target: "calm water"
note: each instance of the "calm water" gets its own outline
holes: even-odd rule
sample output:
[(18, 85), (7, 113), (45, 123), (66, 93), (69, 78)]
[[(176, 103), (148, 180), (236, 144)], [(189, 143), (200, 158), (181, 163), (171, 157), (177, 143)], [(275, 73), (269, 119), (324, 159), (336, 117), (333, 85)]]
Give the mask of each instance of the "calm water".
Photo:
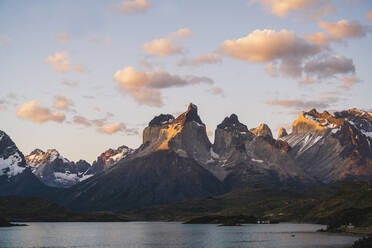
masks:
[(86, 247), (122, 247), (135, 248), (144, 247), (175, 248), (196, 248), (209, 247), (213, 248), (226, 247), (237, 248), (242, 247), (259, 248), (333, 248), (350, 247), (357, 237), (319, 233), (314, 232), (323, 227), (319, 225), (303, 224), (246, 225), (241, 227), (219, 227), (215, 225), (184, 225), (180, 223), (148, 222), (131, 222), (129, 223), (29, 223), (29, 226), (23, 227), (0, 228), (0, 247)]

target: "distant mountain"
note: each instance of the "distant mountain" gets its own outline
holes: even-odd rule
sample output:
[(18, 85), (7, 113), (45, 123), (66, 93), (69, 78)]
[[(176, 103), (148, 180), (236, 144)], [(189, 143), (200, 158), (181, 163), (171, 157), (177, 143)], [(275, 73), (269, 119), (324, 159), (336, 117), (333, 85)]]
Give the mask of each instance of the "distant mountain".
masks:
[(94, 161), (92, 165), (92, 166), (83, 174), (87, 176), (91, 175), (94, 175), (108, 169), (112, 167), (119, 161), (125, 158), (129, 155), (134, 152), (134, 150), (124, 145), (117, 148), (118, 149), (113, 149), (111, 148), (107, 150), (98, 157), (96, 161)]
[(4, 132), (0, 130), (0, 195), (11, 195), (34, 196), (40, 196), (47, 197), (52, 195), (54, 191), (45, 185), (32, 173), (30, 168), (26, 164), (24, 156), (19, 150), (15, 144), (9, 136)]
[(280, 139), (286, 141), (292, 147), (290, 153), (298, 167), (303, 169), (308, 175), (323, 183), (331, 183), (340, 180), (363, 180), (370, 179), (372, 175), (372, 113), (354, 109), (334, 113), (333, 115), (327, 112), (319, 113), (314, 109), (308, 112), (302, 112), (301, 116), (293, 122), (292, 129), (292, 133)]
[(53, 187), (64, 188), (69, 187), (92, 176), (92, 174), (88, 175), (85, 174), (87, 170), (91, 167), (89, 163), (84, 160), (80, 160), (76, 163), (69, 160), (60, 155), (58, 151), (54, 149), (50, 149), (45, 152), (39, 149), (36, 149), (29, 154), (29, 155), (25, 157), (27, 165), (31, 168), (33, 173), (44, 183), (49, 186)]

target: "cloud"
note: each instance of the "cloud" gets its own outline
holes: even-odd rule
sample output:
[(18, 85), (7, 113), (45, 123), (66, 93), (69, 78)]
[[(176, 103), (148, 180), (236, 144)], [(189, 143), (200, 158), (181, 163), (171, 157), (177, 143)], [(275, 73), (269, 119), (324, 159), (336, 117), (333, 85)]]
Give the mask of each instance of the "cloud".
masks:
[(343, 84), (343, 88), (348, 89), (346, 90), (350, 90), (353, 85), (361, 82), (361, 80), (359, 78), (355, 77), (351, 76), (353, 77), (346, 77), (340, 78), (340, 79)]
[(147, 55), (166, 56), (177, 54), (182, 54), (183, 50), (179, 45), (177, 38), (183, 38), (188, 36), (192, 34), (191, 33), (190, 29), (186, 28), (181, 28), (183, 29), (180, 29), (174, 33), (169, 34), (167, 38), (156, 39), (146, 43), (142, 46)]
[(293, 78), (301, 77), (303, 69), (302, 66), (304, 61), (320, 53), (324, 50), (322, 47), (311, 43), (302, 38), (298, 37), (295, 33), (285, 30), (284, 29), (278, 32), (274, 30), (267, 29), (263, 30), (256, 30), (244, 37), (236, 40), (226, 40), (218, 50), (223, 54), (233, 58), (255, 63), (268, 62), (273, 63), (266, 66), (266, 70), (272, 75), (275, 75), (276, 64), (279, 64), (278, 70), (285, 75)]
[(59, 52), (55, 53), (55, 56), (48, 56), (48, 59), (47, 57), (46, 62), (50, 63), (54, 69), (55, 70), (60, 73), (64, 73), (68, 71), (70, 68), (71, 63), (68, 54), (68, 52), (64, 51)]
[(265, 70), (270, 76), (274, 77), (278, 77), (279, 75), (278, 69), (276, 65), (272, 63), (269, 63), (265, 65)]
[(317, 82), (313, 79), (309, 77), (306, 77), (300, 80), (300, 82), (301, 85), (307, 85), (316, 83)]
[(57, 34), (57, 36), (56, 36), (59, 41), (60, 42), (64, 44), (68, 42), (70, 38), (70, 34), (65, 32)]
[(119, 132), (123, 132), (128, 135), (138, 135), (138, 131), (135, 129), (128, 129), (124, 123), (122, 123), (118, 122), (120, 123), (108, 124), (98, 129), (99, 132), (110, 135)]
[(326, 57), (309, 61), (305, 64), (304, 69), (305, 73), (310, 76), (314, 76), (319, 79), (330, 78), (339, 75), (351, 74), (355, 74), (355, 66), (352, 59), (347, 58), (342, 56), (330, 56)]
[(251, 0), (249, 5), (257, 2), (261, 4), (265, 9), (269, 11), (274, 15), (282, 17), (286, 16), (292, 12), (298, 12), (309, 18), (314, 19), (320, 18), (332, 14), (335, 10), (335, 6), (333, 5), (331, 0)]
[(86, 69), (80, 65), (75, 65), (74, 67), (74, 71), (77, 73), (82, 73), (86, 72)]
[(368, 12), (367, 15), (367, 19), (372, 22), (372, 10)]
[(86, 126), (87, 127), (92, 126), (101, 127), (105, 125), (107, 121), (109, 121), (110, 118), (114, 116), (110, 113), (108, 113), (107, 112), (106, 117), (103, 118), (90, 120), (83, 116), (79, 115), (74, 116), (73, 121), (74, 124)]
[(137, 14), (144, 13), (150, 8), (152, 4), (147, 2), (146, 0), (134, 0), (132, 1), (124, 1), (120, 3), (114, 5), (117, 9), (119, 13), (120, 14), (124, 16), (132, 15)]
[(73, 105), (72, 100), (66, 97), (61, 95), (58, 95), (54, 97), (54, 102), (53, 104), (54, 108), (61, 110), (67, 110)]
[(320, 100), (316, 100), (308, 101), (300, 99), (284, 100), (269, 100), (265, 102), (265, 104), (274, 106), (278, 106), (287, 108), (300, 109), (302, 110), (307, 109), (318, 108), (323, 109), (327, 108), (333, 103), (337, 102), (339, 100), (336, 98), (324, 98)]
[(213, 94), (215, 95), (219, 95), (223, 97), (225, 96), (223, 89), (215, 86), (213, 84), (208, 91)]
[(53, 121), (61, 123), (65, 120), (65, 116), (64, 113), (58, 112), (52, 112), (49, 108), (44, 106), (43, 104), (36, 100), (31, 100), (33, 101), (27, 102), (19, 106), (16, 112), (17, 117), (21, 118), (22, 119), (28, 119), (31, 121), (38, 123), (42, 123), (50, 121)]
[(328, 37), (322, 32), (317, 32), (317, 33), (310, 35), (305, 35), (306, 39), (310, 42), (316, 44), (320, 46), (328, 46), (330, 41)]
[(126, 67), (121, 70), (118, 70), (114, 75), (114, 79), (118, 84), (120, 89), (123, 94), (128, 94), (132, 97), (140, 104), (159, 107), (163, 105), (163, 102), (160, 90), (168, 88), (178, 87), (182, 87), (204, 83), (209, 84), (213, 84), (213, 80), (209, 78), (205, 77), (200, 77), (189, 75), (183, 76), (173, 75), (165, 71), (155, 70), (157, 71), (151, 72), (135, 71), (134, 67)]
[(101, 133), (108, 134), (113, 134), (119, 132), (123, 132), (128, 135), (136, 135), (138, 134), (138, 130), (133, 128), (127, 128), (127, 127), (124, 123), (120, 122), (111, 124), (106, 124), (113, 115), (114, 114), (108, 113), (107, 113), (106, 117), (100, 119), (96, 119), (90, 120), (83, 116), (79, 115), (77, 115), (73, 117), (73, 123), (77, 125), (85, 126), (86, 127), (90, 127), (94, 126), (97, 127), (97, 131)]
[(73, 119), (73, 123), (78, 125), (82, 125), (88, 127), (92, 126), (92, 125), (91, 121), (90, 121), (83, 116), (77, 115), (78, 116), (74, 116)]
[(324, 22), (322, 21), (318, 22), (318, 26), (321, 28), (326, 30), (329, 36), (332, 41), (342, 41), (342, 39), (359, 38), (366, 36), (366, 35), (369, 30), (368, 26), (361, 25), (358, 21), (352, 21), (350, 22), (346, 20), (343, 19), (335, 23), (329, 22)]
[(222, 62), (222, 59), (220, 55), (218, 54), (212, 53), (208, 53), (210, 54), (200, 55), (190, 60), (186, 59), (186, 58), (182, 60), (177, 64), (180, 66), (199, 66), (209, 64), (218, 64)]
[(293, 32), (288, 31), (284, 29), (279, 32), (274, 30), (267, 29), (263, 30), (256, 30), (245, 37), (234, 40), (226, 40), (220, 48), (220, 51), (224, 54), (232, 57), (238, 59), (251, 62), (266, 62), (279, 59), (280, 60), (296, 60), (312, 56), (320, 52), (321, 50), (318, 46), (311, 44), (299, 37)]
[(79, 82), (67, 81), (63, 81), (62, 84), (69, 87), (75, 87), (79, 86)]
[(354, 38), (355, 39), (365, 37), (370, 30), (368, 26), (361, 25), (359, 22), (355, 21), (350, 22), (343, 19), (335, 23), (329, 22), (324, 22), (322, 21), (318, 22), (318, 26), (323, 29), (325, 29), (325, 32), (318, 32), (314, 34), (310, 35), (305, 35), (305, 38), (310, 42), (322, 46), (327, 47), (332, 42), (340, 42), (346, 44), (346, 40)]

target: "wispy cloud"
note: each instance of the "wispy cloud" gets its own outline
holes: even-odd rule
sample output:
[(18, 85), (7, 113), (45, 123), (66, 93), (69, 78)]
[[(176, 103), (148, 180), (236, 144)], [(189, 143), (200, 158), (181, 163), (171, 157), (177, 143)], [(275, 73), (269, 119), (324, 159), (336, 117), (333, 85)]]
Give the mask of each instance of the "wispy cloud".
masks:
[(64, 44), (68, 42), (70, 38), (70, 34), (66, 32), (63, 32), (56, 35), (56, 36), (59, 42), (62, 42), (60, 43)]
[(349, 77), (345, 77), (341, 78), (340, 79), (343, 84), (343, 88), (348, 89), (346, 90), (350, 90), (352, 87), (354, 85), (361, 82), (362, 81), (358, 78), (353, 76)]
[(144, 13), (153, 5), (145, 0), (134, 0), (132, 1), (124, 1), (120, 3), (119, 3), (112, 5), (116, 8), (120, 15), (127, 16), (137, 14)]
[(77, 73), (82, 73), (86, 72), (86, 68), (82, 67), (84, 66), (79, 65), (75, 65), (74, 67), (74, 71)]
[(175, 32), (168, 35), (166, 38), (156, 39), (146, 43), (142, 46), (147, 55), (166, 56), (168, 56), (176, 54), (181, 54), (183, 51), (179, 44), (178, 38), (183, 38), (191, 35), (192, 34), (189, 28), (182, 28)]
[(355, 66), (352, 59), (347, 58), (342, 56), (328, 56), (320, 59), (316, 59), (306, 62), (304, 69), (305, 73), (311, 77), (316, 77), (319, 79), (330, 78), (339, 75), (355, 74)]
[(72, 100), (66, 97), (61, 95), (58, 95), (54, 97), (54, 102), (53, 104), (54, 108), (61, 110), (68, 110), (73, 104)]
[(98, 131), (102, 133), (111, 135), (119, 132), (122, 132), (128, 135), (138, 135), (138, 130), (136, 129), (127, 128), (125, 124), (120, 122), (118, 123), (108, 124), (98, 129)]
[(63, 81), (62, 84), (69, 87), (75, 87), (79, 86), (79, 82), (71, 81)]
[(330, 106), (330, 102), (326, 101), (307, 101), (300, 99), (293, 99), (291, 100), (269, 100), (265, 102), (268, 105), (278, 106), (288, 108), (300, 109), (305, 110), (303, 109), (319, 108), (323, 109), (328, 107)]
[(280, 17), (284, 17), (288, 15), (293, 12), (295, 13), (299, 13), (307, 18), (314, 19), (318, 19), (331, 14), (335, 12), (336, 8), (332, 1), (333, 0), (251, 0), (249, 4), (250, 6), (254, 3), (259, 3), (268, 11), (275, 15)]
[(366, 36), (367, 33), (371, 31), (371, 30), (368, 26), (362, 25), (357, 21), (352, 21), (350, 22), (344, 19), (337, 22), (325, 22), (321, 21), (317, 23), (320, 28), (325, 30), (325, 32), (320, 32), (310, 35), (304, 35), (310, 42), (317, 44), (321, 46), (328, 46), (332, 42), (337, 42), (346, 44), (347, 39), (358, 39)]
[(190, 59), (184, 58), (177, 64), (180, 66), (199, 66), (209, 64), (220, 64), (222, 61), (221, 55), (214, 53), (211, 53), (203, 55), (195, 56), (197, 57)]

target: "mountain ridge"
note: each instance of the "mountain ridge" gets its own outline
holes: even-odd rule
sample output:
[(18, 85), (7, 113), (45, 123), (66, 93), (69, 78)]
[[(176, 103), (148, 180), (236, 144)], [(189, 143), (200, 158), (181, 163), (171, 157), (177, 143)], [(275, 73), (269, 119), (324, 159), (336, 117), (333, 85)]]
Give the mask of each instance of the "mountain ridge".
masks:
[[(74, 175), (79, 179), (64, 188), (56, 201), (67, 208), (85, 211), (113, 210), (118, 211), (161, 204), (165, 204), (197, 197), (207, 197), (257, 185), (267, 185), (273, 187), (302, 188), (314, 187), (339, 181), (351, 181), (368, 180), (372, 178), (372, 112), (351, 109), (332, 113), (326, 111), (320, 113), (313, 109), (300, 115), (292, 124), (292, 132), (288, 133), (284, 128), (279, 130), (277, 140), (273, 137), (271, 129), (264, 123), (255, 128), (248, 129), (246, 125), (240, 122), (236, 114), (225, 117), (215, 130), (214, 143), (210, 142), (205, 125), (199, 115), (197, 106), (191, 103), (185, 112), (176, 117), (169, 114), (161, 114), (154, 117), (143, 131), (143, 143), (136, 149), (129, 148), (124, 145), (114, 149), (109, 149), (102, 153), (92, 165), (80, 161), (72, 162), (62, 156), (55, 150), (42, 151), (38, 148), (26, 157), (27, 165), (23, 164), (24, 170), (31, 171), (46, 185), (57, 186), (54, 184), (45, 182), (47, 173), (66, 173), (61, 176)], [(59, 164), (51, 163), (58, 160)]]

